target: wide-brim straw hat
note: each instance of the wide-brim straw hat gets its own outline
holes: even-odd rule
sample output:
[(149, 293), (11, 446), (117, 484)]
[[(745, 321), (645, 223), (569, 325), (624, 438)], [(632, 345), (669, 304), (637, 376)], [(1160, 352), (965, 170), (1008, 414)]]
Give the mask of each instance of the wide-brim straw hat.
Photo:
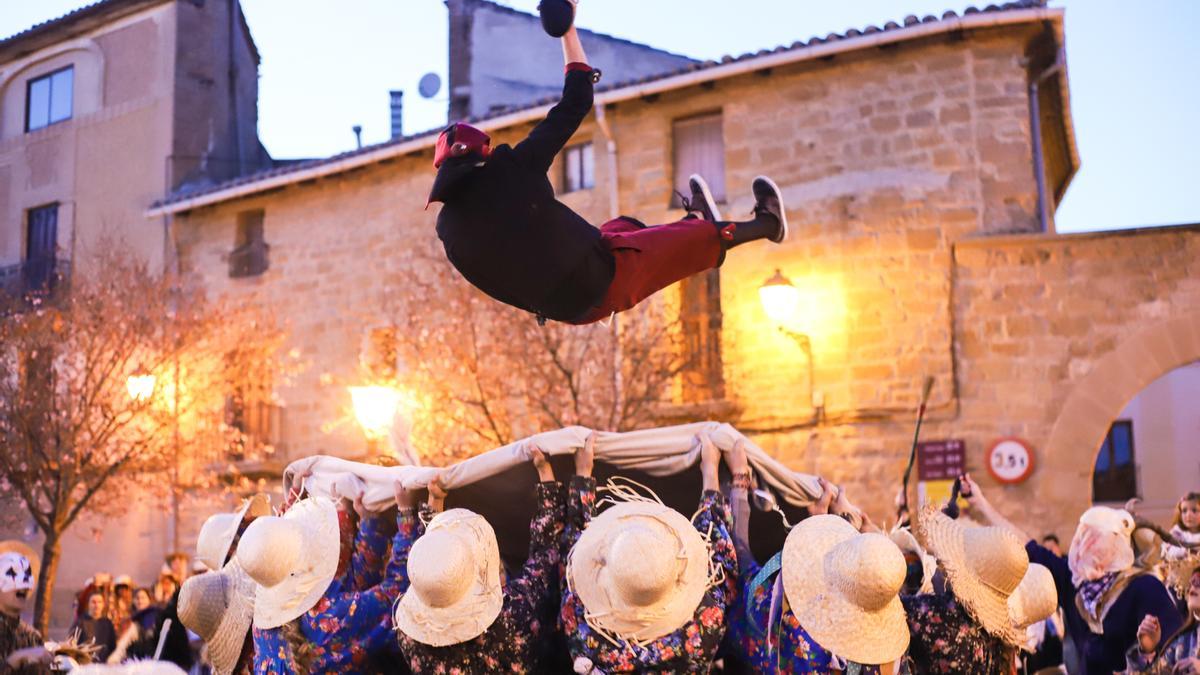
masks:
[(34, 549), (26, 543), (19, 540), (5, 540), (0, 542), (0, 555), (8, 553), (14, 553), (20, 555), (28, 560), (35, 584), (40, 572), (40, 558)]
[(949, 581), (955, 597), (962, 602), (972, 617), (990, 634), (1014, 645), (1023, 644), (1023, 637), (1017, 634), (1009, 619), (1008, 600), (1024, 578), (1029, 565), (1028, 555), (1019, 538), (1007, 528), (968, 526), (950, 518), (935, 507), (930, 507), (921, 513), (915, 530), (918, 538), (938, 560)]
[(236, 512), (212, 514), (202, 525), (197, 539), (195, 560), (210, 570), (220, 570), (230, 555), (230, 549), (243, 519), (248, 515), (257, 518), (271, 514), (269, 495), (259, 494), (246, 499)]
[(255, 598), (254, 625), (266, 629), (283, 625), (302, 615), (319, 601), (335, 576), (340, 553), (340, 541), (337, 511), (334, 501), (320, 497), (310, 497), (297, 502), (281, 517), (266, 516), (256, 519), (244, 532), (237, 548), (237, 560), (257, 585)]
[(1054, 578), (1049, 569), (1042, 565), (1031, 562), (1024, 577), (1008, 601), (1010, 618), (1015, 629), (1021, 634), (1030, 626), (1048, 618), (1056, 612), (1058, 605), (1058, 597)]
[(781, 572), (785, 597), (804, 630), (826, 650), (857, 663), (874, 665), (895, 661), (907, 651), (910, 635), (899, 593), (904, 583), (907, 568), (901, 550), (887, 537), (880, 534), (861, 534), (842, 517), (828, 514), (807, 518), (791, 529), (783, 547)]
[(408, 561), (410, 587), (397, 604), (394, 617), (395, 627), (416, 642), (436, 647), (458, 644), (472, 639), (484, 633), (500, 613), (503, 603), (499, 549), (493, 528), (483, 517), (466, 509), (452, 509), (436, 515), (428, 525), (425, 534), (414, 543)]
[(181, 588), (178, 601), (178, 615), (184, 626), (201, 637), (205, 642), (208, 661), (217, 675), (230, 675), (236, 666), (254, 616), (255, 583), (241, 567), (235, 558), (219, 571), (194, 576), (185, 581)]
[[(674, 632), (691, 620), (711, 583), (709, 546), (688, 518), (676, 511), (652, 500), (616, 503), (592, 519), (571, 551), (567, 568), (567, 583), (583, 604), (587, 623), (608, 639), (642, 644)], [(654, 598), (647, 603), (635, 600), (639, 594)]]

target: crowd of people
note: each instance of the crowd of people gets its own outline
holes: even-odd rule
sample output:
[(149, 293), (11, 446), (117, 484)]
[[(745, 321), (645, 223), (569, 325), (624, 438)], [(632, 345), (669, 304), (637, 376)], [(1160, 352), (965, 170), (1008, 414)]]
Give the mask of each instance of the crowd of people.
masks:
[[(129, 575), (114, 576), (100, 571), (85, 581), (84, 587), (76, 596), (75, 619), (69, 631), (80, 643), (92, 643), (96, 648), (93, 658), (98, 661), (118, 663), (128, 659), (149, 659), (156, 655), (160, 635), (166, 620), (176, 615), (177, 593), (182, 583), (193, 574), (208, 569), (197, 563), (195, 567), (189, 564), (190, 556), (182, 552), (174, 552), (167, 555), (157, 579), (150, 585), (139, 587)], [(176, 617), (174, 631), (166, 624), (168, 636), (173, 638), (166, 657), (186, 669), (194, 662), (192, 650), (179, 647), (187, 644), (186, 633)]]
[[(154, 587), (138, 587), (128, 578), (96, 574), (80, 595), (74, 642), (96, 662), (162, 658), (185, 670), (268, 675), (315, 673), (731, 673), (970, 673), (1065, 672), (1047, 648), (1056, 641), (1072, 673), (1200, 674), (1200, 493), (1183, 496), (1170, 530), (1145, 524), (1128, 510), (1097, 506), (1083, 513), (1065, 555), (1054, 536), (1033, 540), (995, 508), (970, 476), (960, 477), (967, 512), (925, 507), (886, 533), (849, 503), (844, 491), (822, 480), (822, 494), (788, 532), (781, 550), (761, 561), (751, 547), (749, 522), (756, 481), (741, 441), (722, 454), (707, 436), (700, 436), (702, 491), (692, 517), (665, 506), (649, 489), (618, 477), (599, 487), (593, 475), (593, 438), (575, 453), (574, 476), (559, 481), (545, 455), (532, 444), (526, 452), (537, 474), (528, 558), (519, 569), (506, 570), (492, 525), (480, 513), (445, 506), (447, 492), (440, 477), (428, 484), (426, 500), (396, 484), (392, 510), (371, 512), (353, 485), (331, 498), (293, 489), (274, 512), (263, 495), (247, 500), (238, 511), (211, 516), (200, 530), (193, 574), (184, 555), (172, 556)], [(53, 652), (18, 616), (35, 578), (36, 557), (14, 541), (0, 546), (3, 672), (49, 672)], [(159, 645), (163, 629), (182, 637), (174, 653)], [(188, 632), (204, 645), (194, 669)]]

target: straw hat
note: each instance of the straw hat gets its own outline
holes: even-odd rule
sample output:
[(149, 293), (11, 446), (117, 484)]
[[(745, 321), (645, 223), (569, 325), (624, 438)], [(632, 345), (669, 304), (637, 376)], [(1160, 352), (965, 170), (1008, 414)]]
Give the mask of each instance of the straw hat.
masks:
[(861, 664), (880, 664), (894, 661), (904, 654), (909, 645), (909, 631), (899, 593), (906, 577), (906, 566), (903, 555), (890, 539), (880, 534), (862, 534), (840, 516), (826, 514), (807, 518), (793, 528), (785, 541), (782, 556), (782, 577), (785, 597), (801, 625), (822, 647), (839, 656)]
[(221, 569), (230, 553), (230, 549), (243, 520), (248, 514), (254, 518), (271, 515), (269, 495), (259, 494), (245, 500), (237, 511), (229, 513), (221, 513), (210, 516), (201, 527), (197, 540), (195, 560), (210, 570), (217, 570)]
[(29, 564), (32, 576), (36, 583), (40, 569), (40, 559), (34, 549), (24, 542), (17, 540), (5, 540), (0, 542), (0, 555), (11, 553), (16, 554), (26, 559)]
[(1014, 627), (1021, 635), (1030, 626), (1053, 615), (1058, 608), (1058, 598), (1056, 586), (1052, 573), (1043, 565), (1031, 563), (1023, 579), (1008, 600), (1009, 614)]
[(594, 518), (583, 532), (571, 552), (567, 569), (567, 582), (584, 606), (588, 624), (607, 637), (639, 643), (653, 640), (673, 632), (692, 619), (710, 584), (710, 553), (707, 543), (689, 520), (676, 511), (656, 502), (635, 501), (615, 504)]
[(971, 615), (987, 632), (1012, 644), (1020, 644), (1021, 638), (1015, 634), (1009, 619), (1008, 600), (1024, 578), (1029, 565), (1028, 556), (1019, 538), (1008, 529), (999, 527), (968, 527), (931, 507), (922, 513), (917, 522), (917, 535), (938, 559), (952, 587), (954, 595), (963, 603)]
[(236, 666), (254, 615), (255, 583), (240, 566), (236, 558), (219, 571), (207, 573), (189, 578), (181, 587), (178, 602), (178, 615), (184, 626), (200, 636), (205, 642), (209, 661), (217, 675), (229, 675)]
[(340, 541), (337, 511), (333, 501), (318, 496), (297, 501), (282, 517), (259, 517), (245, 530), (239, 543), (236, 556), (241, 566), (257, 584), (253, 623), (260, 628), (275, 628), (297, 618), (318, 602), (334, 578), (340, 553)]
[(441, 647), (461, 643), (479, 636), (495, 621), (503, 605), (498, 544), (492, 527), (483, 517), (466, 509), (458, 508), (440, 513), (431, 520), (424, 534), (413, 545), (408, 559), (409, 588), (397, 605), (394, 617), (396, 628), (415, 641), (435, 647)]

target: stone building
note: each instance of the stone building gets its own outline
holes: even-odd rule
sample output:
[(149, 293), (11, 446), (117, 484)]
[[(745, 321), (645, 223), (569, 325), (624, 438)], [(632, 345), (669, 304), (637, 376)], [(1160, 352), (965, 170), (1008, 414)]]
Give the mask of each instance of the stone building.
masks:
[[(675, 419), (722, 416), (787, 463), (847, 485), (853, 498), (881, 516), (887, 513), (907, 454), (922, 378), (936, 378), (924, 438), (964, 440), (969, 468), (983, 475), (986, 453), (997, 438), (1020, 437), (1033, 449), (1036, 470), (1023, 484), (992, 491), (1019, 521), (1064, 532), (1089, 502), (1093, 458), (1113, 419), (1142, 387), (1172, 369), (1200, 358), (1200, 237), (1195, 226), (1070, 235), (1055, 234), (1053, 213), (1079, 163), (1073, 139), (1064, 51), (1064, 12), (1035, 2), (1021, 2), (832, 35), (715, 63), (689, 64), (656, 77), (602, 84), (595, 109), (554, 169), (564, 201), (595, 222), (626, 212), (650, 222), (676, 217), (671, 192), (693, 168), (706, 171), (732, 215), (749, 210), (748, 182), (760, 172), (774, 176), (785, 192), (794, 234), (783, 246), (740, 249), (721, 269), (670, 289), (705, 350), (703, 386), (676, 400)], [(148, 214), (173, 219), (184, 270), (216, 293), (262, 304), (286, 315), (296, 349), (312, 358), (311, 369), (278, 392), (288, 411), (286, 430), (291, 453), (361, 454), (364, 441), (353, 425), (330, 427), (349, 407), (343, 383), (353, 380), (364, 336), (380, 312), (378, 288), (415, 260), (410, 251), (434, 240), (435, 211), (424, 211), (434, 134), (424, 134), (166, 199)], [(812, 361), (788, 334), (774, 329), (758, 299), (758, 289), (778, 268), (801, 290), (802, 310), (789, 331), (808, 335)], [(230, 278), (225, 262), (242, 219), (262, 219), (270, 266), (254, 278)], [(499, 110), (480, 122), (502, 143), (517, 139), (546, 112), (546, 104)], [(568, 167), (579, 160), (586, 165), (583, 182)]]

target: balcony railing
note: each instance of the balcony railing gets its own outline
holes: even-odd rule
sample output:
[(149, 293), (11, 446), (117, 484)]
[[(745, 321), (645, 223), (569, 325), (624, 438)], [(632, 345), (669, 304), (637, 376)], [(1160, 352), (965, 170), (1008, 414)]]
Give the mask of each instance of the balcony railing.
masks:
[(49, 258), (27, 260), (15, 265), (0, 267), (0, 294), (8, 298), (28, 301), (51, 299), (65, 290), (70, 277), (71, 261)]

